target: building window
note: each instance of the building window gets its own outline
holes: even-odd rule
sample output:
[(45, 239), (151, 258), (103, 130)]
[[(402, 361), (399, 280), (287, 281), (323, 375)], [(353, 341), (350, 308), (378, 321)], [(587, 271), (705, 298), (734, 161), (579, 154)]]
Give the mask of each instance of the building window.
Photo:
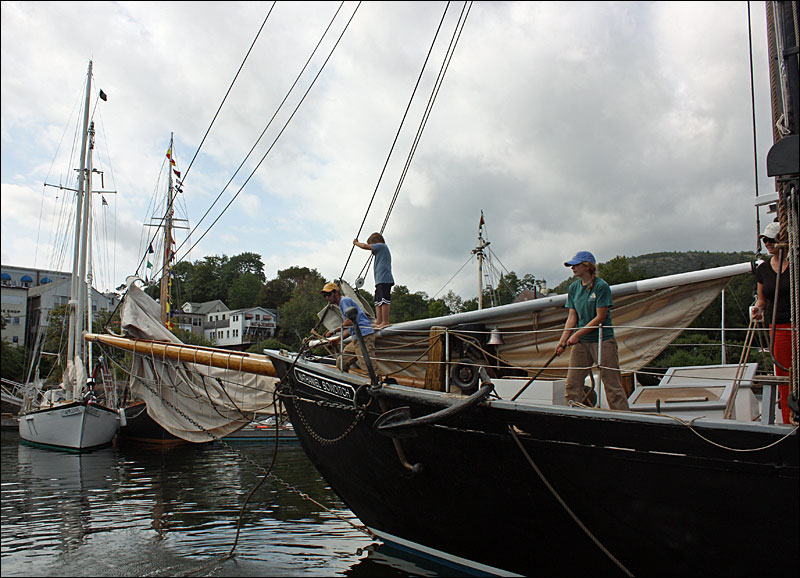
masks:
[(17, 336), (12, 336), (12, 342), (14, 343), (18, 343), (19, 341), (19, 337)]

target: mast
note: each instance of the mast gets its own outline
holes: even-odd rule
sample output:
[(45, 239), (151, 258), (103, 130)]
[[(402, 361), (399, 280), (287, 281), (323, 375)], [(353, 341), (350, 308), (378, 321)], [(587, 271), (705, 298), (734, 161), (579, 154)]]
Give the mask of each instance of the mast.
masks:
[(484, 240), (482, 236), (482, 230), (484, 223), (484, 218), (482, 210), (481, 213), (481, 217), (479, 225), (478, 240), (478, 246), (471, 252), (477, 255), (478, 263), (478, 308), (479, 310), (483, 308), (483, 271), (484, 249), (491, 243)]
[[(67, 369), (63, 378), (62, 382), (69, 395), (70, 389), (67, 385), (72, 381), (73, 387), (71, 391), (73, 398), (79, 397), (82, 386), (81, 381), (82, 372), (81, 368), (83, 355), (82, 320), (81, 297), (85, 295), (85, 263), (81, 269), (81, 261), (85, 256), (85, 244), (80, 241), (86, 238), (86, 206), (88, 206), (86, 160), (89, 130), (89, 115), (92, 71), (92, 60), (88, 65), (79, 172), (78, 179), (77, 204), (75, 218), (75, 237), (69, 308), (69, 334), (67, 352)], [(72, 379), (70, 373), (74, 373)]]
[(170, 163), (168, 167), (168, 184), (166, 210), (164, 222), (164, 241), (162, 265), (160, 288), (161, 320), (166, 327), (170, 327), (169, 313), (168, 309), (169, 291), (169, 266), (171, 253), (173, 218), (173, 196), (172, 155), (173, 139), (174, 133), (171, 133), (169, 149), (168, 155)]
[[(92, 292), (93, 282), (92, 257), (92, 221), (91, 200), (92, 196), (91, 181), (93, 170), (93, 162), (94, 139), (95, 133), (94, 126), (94, 122), (91, 122), (89, 132), (89, 144), (87, 158), (86, 204), (87, 210), (87, 218), (86, 222), (87, 236), (86, 244), (87, 242), (86, 256), (84, 261), (86, 269), (86, 316), (85, 321), (86, 325), (86, 329), (90, 334), (92, 331)], [(93, 367), (92, 354), (92, 343), (86, 344), (88, 367), (88, 371), (91, 373)]]
[[(775, 186), (777, 193), (758, 203), (774, 202), (781, 230), (778, 240), (779, 258), (788, 260), (790, 317), (790, 329), (794, 338), (790, 338), (791, 358), (791, 367), (781, 367), (790, 375), (790, 387), (788, 404), (797, 419), (800, 414), (797, 401), (800, 397), (800, 356), (797, 345), (796, 333), (800, 324), (800, 231), (800, 134), (800, 45), (798, 35), (796, 2), (766, 2), (767, 27), (773, 119), (773, 135), (774, 143), (767, 155), (767, 176), (775, 178)], [(779, 364), (771, 350), (774, 363)]]

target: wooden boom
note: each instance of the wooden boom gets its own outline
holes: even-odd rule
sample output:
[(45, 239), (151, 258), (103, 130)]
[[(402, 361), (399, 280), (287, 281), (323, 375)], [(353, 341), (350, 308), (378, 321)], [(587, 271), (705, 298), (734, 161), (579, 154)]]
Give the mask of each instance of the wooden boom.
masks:
[(244, 352), (232, 351), (182, 344), (175, 344), (167, 342), (131, 339), (103, 334), (94, 334), (86, 333), (84, 336), (87, 341), (95, 342), (137, 353), (150, 355), (157, 358), (176, 360), (255, 374), (278, 377), (272, 364), (267, 358)]

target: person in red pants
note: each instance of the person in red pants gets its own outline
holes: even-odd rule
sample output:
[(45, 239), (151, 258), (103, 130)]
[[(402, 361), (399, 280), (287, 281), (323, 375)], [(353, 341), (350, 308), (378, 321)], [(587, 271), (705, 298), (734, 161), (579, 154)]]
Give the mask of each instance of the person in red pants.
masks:
[[(755, 321), (764, 319), (765, 307), (771, 316), (769, 336), (775, 361), (775, 375), (788, 377), (791, 366), (791, 355), (792, 341), (797, 342), (796, 330), (791, 328), (789, 263), (785, 253), (781, 257), (778, 239), (780, 232), (780, 222), (770, 222), (765, 228), (760, 238), (772, 258), (761, 263), (756, 270), (755, 276), (757, 283), (757, 300), (752, 310), (752, 317)], [(782, 384), (778, 386), (782, 419), (785, 424), (792, 423), (788, 400), (788, 384)]]

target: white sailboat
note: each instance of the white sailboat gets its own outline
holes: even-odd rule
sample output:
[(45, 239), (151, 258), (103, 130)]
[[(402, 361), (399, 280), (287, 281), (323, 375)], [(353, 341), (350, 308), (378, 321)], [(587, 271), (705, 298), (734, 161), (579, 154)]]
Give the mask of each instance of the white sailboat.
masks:
[(96, 402), (91, 381), (87, 377), (87, 361), (91, 364), (91, 356), (83, 337), (84, 329), (91, 329), (87, 316), (91, 288), (87, 282), (88, 244), (90, 236), (92, 154), (94, 143), (94, 125), (89, 123), (92, 76), (92, 61), (88, 67), (82, 133), (80, 164), (78, 182), (72, 278), (69, 305), (69, 339), (67, 347), (67, 363), (60, 388), (42, 393), (40, 387), (31, 388), (24, 401), (19, 420), (19, 432), (21, 441), (40, 446), (71, 451), (84, 451), (108, 445), (119, 429), (120, 417), (116, 410)]

